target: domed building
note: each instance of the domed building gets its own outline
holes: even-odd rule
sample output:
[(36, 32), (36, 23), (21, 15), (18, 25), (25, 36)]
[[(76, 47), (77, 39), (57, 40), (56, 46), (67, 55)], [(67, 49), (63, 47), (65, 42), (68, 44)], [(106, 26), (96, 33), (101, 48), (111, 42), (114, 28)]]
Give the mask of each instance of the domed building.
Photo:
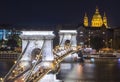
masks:
[[(65, 25), (59, 25), (56, 27), (57, 29), (68, 30), (77, 30), (78, 34), (77, 32), (77, 44), (79, 44), (84, 47), (89, 47), (94, 49), (99, 50), (102, 48), (107, 48), (105, 47), (112, 48), (113, 48), (113, 44), (114, 38), (113, 29), (108, 27), (106, 14), (104, 12), (103, 17), (100, 13), (98, 8), (96, 7), (95, 13), (93, 15), (90, 22), (89, 18), (90, 19), (87, 14), (86, 12), (82, 23), (78, 24), (79, 25), (74, 25), (70, 24), (69, 26), (69, 24)], [(58, 39), (59, 38), (55, 39), (58, 40)], [(55, 42), (57, 42), (56, 40)]]
[(85, 12), (84, 21), (84, 26), (86, 27), (90, 26), (93, 27), (97, 27), (98, 28), (103, 26), (104, 25), (107, 29), (108, 27), (107, 22), (107, 18), (105, 12), (103, 17), (102, 17), (99, 11), (98, 7), (96, 7), (96, 9), (95, 13), (92, 18), (91, 23), (91, 25), (89, 25), (88, 17), (86, 13)]
[(79, 36), (78, 39), (78, 43), (84, 46), (84, 45), (88, 45), (87, 46), (98, 50), (104, 47), (108, 47), (112, 48), (113, 46), (112, 47), (113, 43), (113, 35), (114, 37), (113, 33), (113, 29), (108, 27), (106, 14), (104, 12), (102, 17), (101, 13), (99, 11), (98, 7), (96, 7), (95, 12), (92, 17), (93, 18), (89, 18), (87, 14), (88, 13), (85, 13), (83, 21), (83, 26), (80, 26), (78, 32), (79, 32), (78, 35)]
[(101, 27), (103, 25), (103, 21), (98, 9), (97, 7), (95, 13), (93, 16), (91, 23), (91, 27)]

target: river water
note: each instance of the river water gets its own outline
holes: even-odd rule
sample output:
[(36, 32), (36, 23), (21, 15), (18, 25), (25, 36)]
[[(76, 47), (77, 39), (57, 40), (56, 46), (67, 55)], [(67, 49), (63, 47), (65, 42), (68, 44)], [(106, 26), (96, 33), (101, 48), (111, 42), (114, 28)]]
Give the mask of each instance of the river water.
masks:
[(118, 59), (97, 59), (93, 60), (94, 59), (90, 60), (87, 60), (87, 62), (81, 63), (80, 62), (74, 63), (61, 63), (61, 70), (58, 74), (57, 77), (65, 82), (120, 82), (120, 60)]
[(0, 61), (0, 78), (3, 78), (7, 73), (9, 71), (13, 64), (13, 62), (9, 61)]
[[(96, 59), (98, 60), (94, 59), (95, 60), (91, 59), (93, 60), (88, 59), (90, 60), (85, 60), (85, 62), (83, 63), (79, 62), (69, 63), (62, 62), (61, 65), (61, 67), (59, 73), (57, 75), (57, 79), (63, 80), (63, 82), (120, 82), (120, 60), (116, 59)], [(9, 70), (13, 64), (13, 62), (0, 62), (0, 77), (4, 77), (5, 75)]]

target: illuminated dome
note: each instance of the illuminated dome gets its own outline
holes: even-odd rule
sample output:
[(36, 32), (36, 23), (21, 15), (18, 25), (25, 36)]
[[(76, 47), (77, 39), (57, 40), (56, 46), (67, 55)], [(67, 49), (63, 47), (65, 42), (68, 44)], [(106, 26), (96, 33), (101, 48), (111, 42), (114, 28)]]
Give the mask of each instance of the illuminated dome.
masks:
[(101, 16), (99, 12), (99, 10), (100, 9), (96, 8), (96, 11), (94, 15), (93, 16), (91, 24), (92, 27), (101, 27), (103, 25), (103, 21)]

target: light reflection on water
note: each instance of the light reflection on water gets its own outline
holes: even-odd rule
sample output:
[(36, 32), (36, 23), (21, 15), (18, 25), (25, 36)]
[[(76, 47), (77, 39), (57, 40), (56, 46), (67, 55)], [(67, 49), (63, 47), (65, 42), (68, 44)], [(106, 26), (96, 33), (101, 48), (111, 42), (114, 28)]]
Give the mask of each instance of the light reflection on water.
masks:
[(65, 64), (67, 63), (62, 63), (60, 64), (64, 64), (64, 67), (60, 67), (63, 69), (64, 69), (65, 66), (66, 65), (67, 66), (69, 64), (71, 65), (71, 69), (67, 69), (63, 70), (61, 70), (57, 76), (59, 80), (60, 79), (63, 80), (65, 82), (120, 82), (120, 63), (117, 62), (117, 59), (110, 59), (106, 60), (103, 60), (105, 61), (101, 60), (97, 61), (95, 60), (94, 64), (92, 61), (92, 63), (88, 62), (90, 63), (69, 63)]
[[(59, 73), (57, 74), (57, 78), (63, 80), (65, 82), (120, 82), (120, 64), (117, 59), (109, 59), (107, 60), (97, 60), (96, 62), (96, 60), (93, 62), (88, 62), (82, 63), (78, 62), (74, 63), (61, 63), (61, 69)], [(5, 75), (9, 70), (13, 64), (13, 62), (0, 62), (0, 77), (4, 77)]]

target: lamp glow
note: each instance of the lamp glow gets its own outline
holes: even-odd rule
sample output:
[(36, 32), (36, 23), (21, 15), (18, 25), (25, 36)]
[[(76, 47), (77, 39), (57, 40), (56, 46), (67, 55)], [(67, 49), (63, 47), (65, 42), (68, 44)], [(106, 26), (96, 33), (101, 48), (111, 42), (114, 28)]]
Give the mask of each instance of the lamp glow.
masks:
[(91, 61), (94, 62), (95, 61), (94, 58), (91, 58)]
[(120, 57), (118, 60), (119, 64), (120, 62)]

